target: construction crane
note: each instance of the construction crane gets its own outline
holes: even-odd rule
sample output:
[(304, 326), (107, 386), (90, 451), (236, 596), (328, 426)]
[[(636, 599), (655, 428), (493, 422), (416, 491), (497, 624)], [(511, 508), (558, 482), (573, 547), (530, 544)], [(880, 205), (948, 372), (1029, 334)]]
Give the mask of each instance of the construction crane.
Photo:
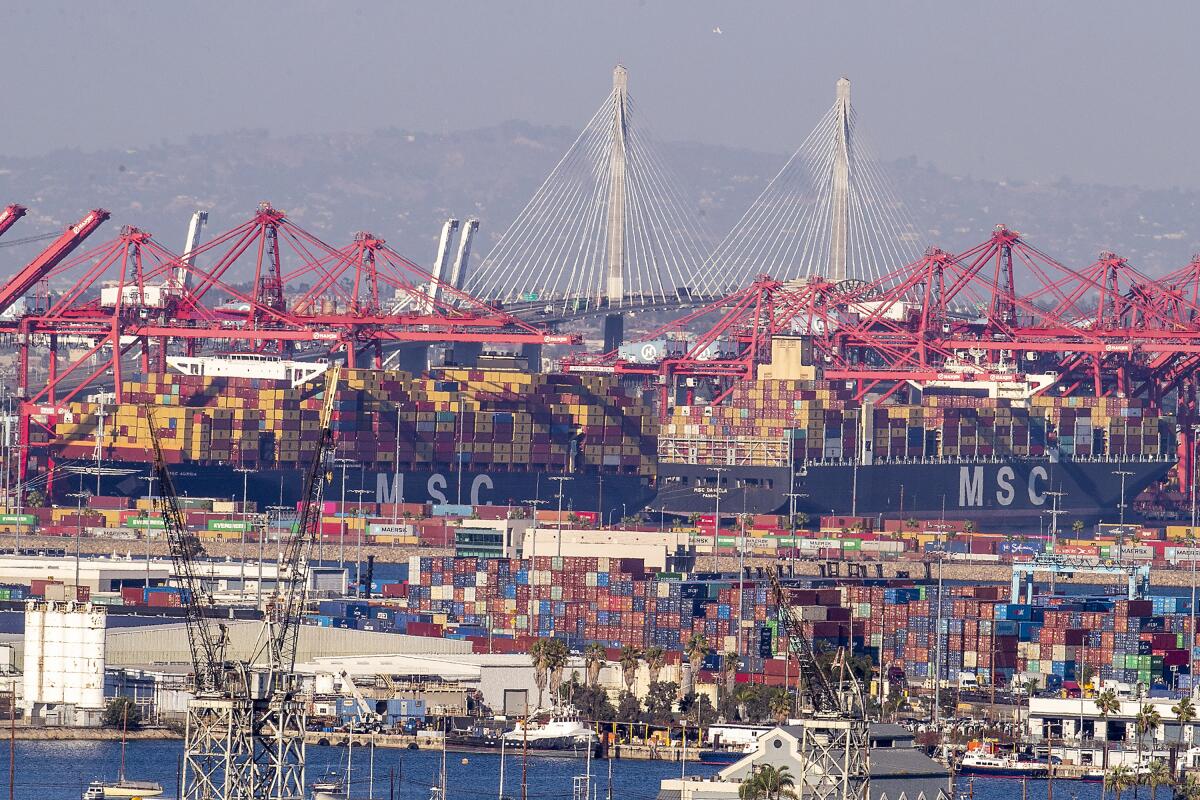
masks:
[(195, 564), (204, 551), (198, 538), (184, 524), (171, 476), (161, 449), (152, 410), (146, 409), (154, 460), (154, 471), (161, 490), (157, 499), (186, 611), (185, 618), (194, 671), (194, 698), (189, 702), (184, 740), (183, 800), (303, 800), (305, 793), (305, 713), (295, 669), (300, 619), (306, 600), (308, 555), (318, 530), (325, 465), (333, 450), (332, 412), (341, 370), (336, 366), (327, 371), (320, 441), (307, 475), (299, 523), (285, 540), (275, 590), (264, 610), (264, 630), (248, 659), (230, 660), (227, 630), (207, 613), (214, 605), (209, 591), (199, 575)]
[(269, 603), (267, 617), (270, 630), (266, 641), (268, 660), (279, 672), (288, 673), (294, 670), (300, 626), (298, 620), (307, 599), (307, 566), (312, 544), (320, 534), (321, 501), (326, 470), (334, 450), (332, 413), (340, 377), (340, 365), (333, 365), (325, 373), (326, 380), (320, 426), (320, 439), (306, 475), (298, 521), (284, 543), (275, 594)]
[(812, 646), (803, 629), (802, 622), (793, 615), (789, 599), (774, 569), (769, 567), (768, 572), (777, 608), (778, 621), (788, 635), (788, 650), (797, 663), (800, 690), (812, 711), (821, 714), (845, 714), (847, 710), (843, 693), (835, 690), (829, 678), (818, 662)]
[(27, 209), (19, 204), (11, 204), (0, 211), (0, 237), (6, 232), (22, 217), (26, 214)]
[(196, 534), (185, 526), (171, 477), (162, 450), (152, 410), (147, 406), (145, 411), (153, 452), (153, 473), (160, 489), (155, 499), (161, 515), (175, 575), (181, 590), (181, 601), (185, 610), (186, 627), (193, 664), (196, 694), (220, 692), (227, 688), (226, 651), (228, 639), (225, 627), (208, 616), (205, 612), (215, 606), (212, 596), (196, 568), (197, 559), (204, 555), (203, 546)]
[(798, 781), (803, 795), (821, 800), (866, 800), (869, 796), (870, 763), (869, 725), (865, 713), (861, 685), (846, 663), (844, 649), (839, 649), (834, 664), (838, 672), (836, 678), (828, 674), (818, 661), (811, 641), (805, 633), (801, 619), (793, 613), (789, 596), (773, 567), (767, 570), (777, 609), (778, 620), (788, 635), (788, 651), (797, 659), (800, 693), (807, 703), (798, 720), (803, 769)]

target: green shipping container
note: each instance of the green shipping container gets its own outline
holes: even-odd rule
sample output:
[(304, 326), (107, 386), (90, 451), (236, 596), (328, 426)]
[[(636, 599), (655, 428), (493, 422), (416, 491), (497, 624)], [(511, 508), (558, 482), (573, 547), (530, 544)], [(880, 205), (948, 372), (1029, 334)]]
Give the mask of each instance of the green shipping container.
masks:
[(728, 537), (720, 536), (716, 538), (716, 546), (721, 547), (736, 547), (737, 541), (737, 537)]
[(134, 518), (130, 518), (125, 524), (130, 527), (135, 528), (144, 528), (163, 529), (165, 525), (164, 521), (158, 517), (138, 517)]
[(862, 540), (854, 538), (846, 538), (841, 540), (843, 551), (861, 551)]
[(0, 514), (0, 524), (7, 525), (33, 525), (37, 522), (35, 515), (23, 514)]
[(244, 532), (254, 530), (254, 523), (247, 520), (228, 520), (210, 519), (207, 523), (207, 529), (211, 531), (235, 531)]

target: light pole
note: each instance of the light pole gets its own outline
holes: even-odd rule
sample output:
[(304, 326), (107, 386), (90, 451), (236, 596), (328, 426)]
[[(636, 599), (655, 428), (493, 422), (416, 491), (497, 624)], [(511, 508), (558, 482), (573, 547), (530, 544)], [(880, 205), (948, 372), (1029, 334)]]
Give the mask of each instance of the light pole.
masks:
[(1196, 685), (1196, 660), (1195, 656), (1197, 613), (1196, 605), (1197, 599), (1196, 527), (1197, 523), (1197, 498), (1196, 485), (1197, 469), (1195, 459), (1195, 433), (1200, 430), (1200, 426), (1192, 425), (1193, 434), (1191, 458), (1190, 503), (1191, 509), (1189, 530), (1192, 554), (1190, 575), (1191, 597), (1188, 651), (1189, 655), (1189, 670), (1190, 690), (1191, 695), (1195, 697)]
[[(1119, 515), (1119, 521), (1120, 525), (1124, 526), (1127, 505), (1126, 500), (1126, 478), (1133, 475), (1133, 472), (1125, 470), (1115, 470), (1112, 474), (1120, 477), (1120, 494)], [(1125, 533), (1122, 529), (1122, 539)]]
[[(263, 568), (265, 553), (265, 543), (268, 533), (270, 517), (270, 512), (275, 512), (277, 521), (282, 523), (284, 510), (295, 510), (288, 506), (278, 505), (268, 507), (267, 514), (262, 516), (262, 523), (259, 534), (258, 583), (256, 594), (257, 604), (260, 609), (262, 608), (263, 574)], [(279, 574), (277, 569), (276, 583), (279, 579)]]
[(557, 528), (557, 556), (561, 558), (562, 552), (562, 537), (563, 533), (562, 524), (563, 498), (563, 487), (565, 482), (571, 480), (571, 477), (561, 476), (554, 476), (550, 479), (558, 483), (558, 497)]
[[(361, 525), (357, 530), (356, 559), (356, 581), (358, 585), (358, 592), (361, 596), (362, 590), (362, 575), (361, 575), (363, 556), (363, 529)], [(350, 491), (357, 496), (359, 507), (358, 513), (361, 518), (361, 506), (365, 495), (369, 494), (369, 489), (361, 488)]]
[(252, 470), (242, 466), (233, 471), (243, 474), (243, 496), (241, 509), (240, 542), (239, 552), (240, 570), (240, 578), (239, 599), (244, 601), (245, 595), (246, 536), (247, 518), (248, 476)]
[(346, 471), (349, 464), (354, 463), (351, 459), (339, 458), (334, 462), (341, 465), (341, 497), (339, 511), (339, 548), (338, 555), (340, 568), (344, 569), (345, 565), (345, 540), (346, 536), (345, 511), (346, 479)]
[(69, 496), (77, 498), (77, 527), (75, 539), (74, 566), (74, 581), (76, 594), (74, 600), (78, 601), (78, 590), (80, 575), (80, 554), (82, 530), (82, 512), (84, 499), (92, 495), (82, 488), (82, 475), (81, 477), (81, 487), (80, 491), (72, 493)]
[(787, 493), (790, 500), (790, 516), (789, 520), (791, 535), (791, 572), (794, 576), (796, 554), (798, 547), (796, 518), (797, 514), (796, 507), (796, 501), (801, 498), (808, 497), (808, 493), (796, 492), (794, 490)]
[[(145, 542), (146, 571), (145, 586), (148, 589), (150, 585), (151, 575), (151, 541), (150, 536), (151, 532), (147, 518), (147, 522), (142, 532)], [(142, 479), (148, 482), (148, 496), (153, 505), (154, 493), (153, 486), (157, 476), (151, 473)]]

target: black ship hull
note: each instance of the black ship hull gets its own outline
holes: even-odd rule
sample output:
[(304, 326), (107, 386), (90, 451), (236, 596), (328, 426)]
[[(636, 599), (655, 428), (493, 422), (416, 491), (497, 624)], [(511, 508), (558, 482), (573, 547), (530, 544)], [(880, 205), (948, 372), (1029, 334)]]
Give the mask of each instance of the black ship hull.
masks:
[[(325, 492), (326, 500), (340, 500), (344, 497), (347, 502), (404, 503), (444, 505), (533, 505), (542, 510), (558, 510), (560, 482), (552, 474), (529, 471), (434, 470), (393, 473), (350, 466), (344, 472), (336, 467), (328, 474)], [(242, 474), (227, 465), (173, 465), (170, 470), (175, 489), (180, 496), (241, 500), (244, 480), (246, 498), (264, 508), (268, 506), (295, 506), (301, 499), (305, 474), (300, 469), (262, 469)], [(562, 510), (594, 512), (602, 508), (606, 520), (647, 507), (656, 493), (649, 479), (632, 475), (572, 475), (562, 483)], [(108, 462), (100, 479), (100, 495), (137, 497), (146, 495), (150, 465), (137, 462)], [(69, 474), (54, 481), (53, 498), (68, 503), (67, 494), (78, 491), (80, 478)], [(82, 478), (85, 490), (96, 491), (96, 475), (84, 474)]]
[[(901, 519), (910, 517), (925, 518), (945, 514), (947, 518), (1003, 521), (1035, 519), (1054, 508), (1057, 493), (1057, 508), (1079, 518), (1117, 517), (1123, 494), (1127, 505), (1145, 488), (1163, 479), (1174, 465), (1172, 461), (1058, 461), (1027, 459), (1000, 462), (878, 463), (870, 465), (838, 464), (812, 464), (795, 469), (794, 488), (796, 510), (811, 515), (847, 516), (852, 515)], [(730, 467), (721, 472), (721, 509), (730, 513), (786, 514), (791, 506), (789, 468), (753, 467)], [(670, 512), (712, 514), (717, 504), (716, 474), (711, 466), (660, 463), (658, 494), (654, 504)]]
[[(1147, 487), (1165, 478), (1174, 461), (1059, 461), (1027, 459), (1003, 462), (883, 463), (864, 465), (822, 463), (798, 467), (793, 480), (797, 511), (814, 516), (868, 516), (888, 518), (927, 518), (945, 514), (948, 518), (1003, 522), (1035, 520), (1052, 509), (1056, 492), (1058, 508), (1076, 518), (1115, 517), (1122, 501), (1122, 471), (1126, 505)], [(557, 509), (559, 484), (550, 474), (530, 471), (412, 471), (399, 474), (350, 468), (345, 471), (345, 499), (351, 501), (479, 505), (531, 505), (550, 510)], [(642, 477), (622, 475), (573, 475), (562, 483), (562, 510), (602, 512), (605, 521), (643, 509), (678, 514), (711, 514), (716, 508), (715, 471), (709, 466), (660, 463), (657, 485)], [(735, 466), (721, 471), (721, 509), (726, 513), (781, 514), (789, 511), (789, 468)], [(182, 496), (241, 499), (243, 475), (224, 465), (178, 465), (171, 469), (177, 492)], [(263, 469), (245, 474), (246, 498), (262, 506), (293, 506), (300, 501), (304, 474), (299, 469)], [(109, 463), (98, 488), (101, 495), (138, 496), (145, 495), (149, 465), (133, 462)], [(61, 502), (80, 486), (75, 475), (55, 480), (53, 496)], [(343, 472), (336, 468), (330, 473), (325, 495), (329, 500), (342, 499)], [(84, 475), (85, 489), (96, 491), (95, 475)]]

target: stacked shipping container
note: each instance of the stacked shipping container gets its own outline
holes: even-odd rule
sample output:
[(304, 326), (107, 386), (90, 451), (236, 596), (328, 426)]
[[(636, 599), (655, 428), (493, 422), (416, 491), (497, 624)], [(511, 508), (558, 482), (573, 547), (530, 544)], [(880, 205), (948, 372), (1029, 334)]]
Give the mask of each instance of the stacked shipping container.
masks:
[[(414, 469), (463, 464), (495, 469), (565, 471), (576, 465), (584, 471), (647, 475), (654, 471), (656, 421), (648, 408), (628, 396), (616, 380), (605, 376), (535, 375), (512, 372), (446, 369), (421, 378), (397, 371), (345, 370), (334, 404), (333, 426), (339, 435), (339, 455), (379, 469)], [(70, 403), (58, 415), (53, 426), (57, 453), (63, 458), (93, 458), (99, 437), (105, 459), (143, 461), (149, 456), (146, 408), (152, 411), (169, 462), (210, 462), (291, 467), (305, 465), (317, 440), (324, 381), (293, 388), (254, 379), (152, 374), (123, 386), (127, 402), (116, 407), (95, 403)]]

